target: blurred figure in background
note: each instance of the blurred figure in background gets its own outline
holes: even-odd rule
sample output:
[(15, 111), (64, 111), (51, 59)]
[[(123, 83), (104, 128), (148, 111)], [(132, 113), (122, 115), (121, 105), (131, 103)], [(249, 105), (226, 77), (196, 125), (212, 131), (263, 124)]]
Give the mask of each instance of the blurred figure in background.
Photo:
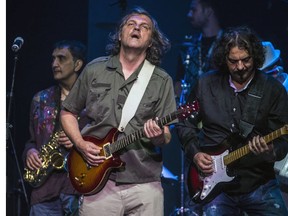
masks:
[(216, 39), (221, 36), (222, 32), (220, 21), (219, 11), (221, 6), (221, 0), (192, 0), (190, 6), (187, 16), (191, 23), (194, 32), (192, 35), (184, 37), (186, 38), (182, 45), (183, 49), (181, 50), (178, 62), (177, 75), (176, 73), (175, 92), (177, 101), (183, 104), (186, 100), (189, 93), (195, 84), (199, 76), (200, 75), (212, 69), (211, 60), (211, 56), (213, 48), (215, 44)]
[(268, 41), (263, 41), (262, 44), (266, 51), (265, 56), (265, 61), (263, 65), (260, 69), (261, 70), (270, 75), (271, 75), (283, 84), (283, 85), (286, 89), (287, 93), (288, 91), (288, 74), (285, 72), (284, 71), (283, 65), (284, 65), (280, 55), (281, 55), (281, 51), (277, 49), (275, 49), (272, 43)]
[[(283, 61), (281, 58), (281, 51), (277, 49), (275, 49), (272, 43), (268, 41), (263, 41), (262, 44), (266, 51), (265, 56), (265, 61), (263, 65), (260, 69), (280, 81), (285, 88), (288, 94), (288, 74), (284, 72), (283, 65)], [(276, 174), (278, 180), (279, 180), (282, 193), (282, 195), (287, 206), (288, 206), (288, 153), (284, 159), (280, 161), (276, 161), (274, 167)]]

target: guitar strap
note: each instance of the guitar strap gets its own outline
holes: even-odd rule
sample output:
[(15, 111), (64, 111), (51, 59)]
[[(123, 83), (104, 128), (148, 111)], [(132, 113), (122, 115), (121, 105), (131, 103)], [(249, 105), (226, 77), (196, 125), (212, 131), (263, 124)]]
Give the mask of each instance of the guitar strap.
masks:
[(240, 130), (240, 135), (244, 138), (245, 138), (250, 134), (254, 127), (255, 122), (258, 111), (265, 87), (266, 81), (267, 81), (267, 77), (260, 74), (257, 80), (252, 85), (248, 93), (248, 97), (244, 109), (242, 116), (242, 120), (241, 118), (239, 126)]
[(122, 112), (121, 120), (118, 129), (119, 131), (123, 132), (125, 128), (128, 123), (132, 118), (136, 112), (136, 111), (143, 96), (149, 81), (151, 77), (154, 70), (155, 66), (150, 63), (149, 61), (145, 60), (142, 68), (138, 75), (138, 77), (135, 81), (129, 93), (124, 105)]

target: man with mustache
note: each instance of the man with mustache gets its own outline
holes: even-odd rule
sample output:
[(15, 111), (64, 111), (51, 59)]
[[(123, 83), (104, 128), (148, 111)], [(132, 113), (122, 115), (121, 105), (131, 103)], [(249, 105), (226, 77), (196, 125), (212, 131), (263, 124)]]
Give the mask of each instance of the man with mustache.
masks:
[[(163, 117), (176, 110), (176, 103), (174, 99), (174, 92), (172, 79), (164, 70), (159, 67), (161, 58), (170, 46), (168, 38), (161, 32), (155, 19), (145, 9), (136, 7), (123, 18), (116, 33), (111, 36), (111, 43), (107, 48), (111, 55), (98, 58), (88, 63), (63, 104), (64, 108), (61, 112), (61, 121), (65, 131), (85, 160), (90, 166), (102, 168), (107, 161), (100, 146), (92, 142), (85, 141), (82, 136), (89, 135), (100, 139), (105, 138), (112, 129), (118, 128), (120, 133), (117, 140), (123, 139), (134, 132), (143, 129), (144, 137), (137, 139), (131, 138), (132, 143), (116, 153), (126, 164), (119, 169), (113, 169), (102, 189), (98, 192), (83, 196), (83, 202), (79, 211), (80, 215), (107, 215), (112, 216), (135, 215), (164, 215), (163, 200), (163, 189), (161, 183), (162, 159), (162, 147), (169, 143), (171, 136), (168, 125), (157, 125), (157, 117)], [(77, 121), (78, 110), (87, 109), (86, 115), (91, 119), (91, 124), (85, 126), (81, 134), (78, 128)], [(127, 103), (131, 106), (139, 99), (136, 109), (127, 113), (125, 108)], [(122, 127), (122, 117), (126, 118), (132, 111), (132, 115), (126, 125)], [(148, 74), (151, 76), (146, 81), (147, 86), (139, 85)], [(145, 90), (142, 94), (136, 93), (141, 89)], [(111, 139), (111, 146), (116, 145)], [(133, 103), (129, 103), (132, 95)], [(133, 90), (135, 85), (137, 91)]]
[[(47, 172), (47, 179), (41, 186), (34, 188), (31, 193), (30, 207), (30, 216), (39, 215), (78, 215), (78, 208), (79, 194), (72, 186), (64, 168), (57, 170), (56, 168), (49, 174), (46, 164), (50, 164), (52, 168), (52, 162), (49, 162), (51, 154), (45, 154), (44, 148), (50, 150), (53, 145), (57, 145), (63, 157), (69, 152), (73, 145), (61, 128), (60, 116), (59, 116), (62, 104), (78, 77), (85, 64), (86, 58), (86, 47), (82, 42), (74, 40), (62, 40), (55, 43), (53, 49), (51, 56), (52, 57), (51, 66), (52, 74), (54, 79), (57, 84), (37, 92), (34, 96), (31, 103), (29, 128), (30, 134), (30, 139), (26, 142), (23, 154), (23, 160), (27, 168), (36, 174), (39, 170), (44, 169), (43, 173)], [(82, 118), (80, 125), (86, 121), (86, 119)], [(55, 144), (52, 138), (55, 136)], [(84, 111), (81, 113), (84, 115)]]
[[(247, 27), (234, 27), (226, 30), (216, 44), (213, 53), (213, 62), (217, 70), (206, 73), (199, 79), (188, 100), (199, 100), (200, 111), (197, 120), (189, 120), (177, 124), (177, 131), (187, 158), (192, 162), (191, 170), (196, 170), (203, 179), (203, 188), (193, 188), (197, 182), (193, 178), (193, 183), (190, 187), (191, 196), (194, 196), (193, 200), (198, 201), (200, 206), (200, 214), (209, 215), (242, 215), (244, 212), (249, 215), (288, 215), (287, 209), (280, 192), (279, 184), (276, 179), (273, 167), (275, 162), (284, 158), (288, 150), (288, 140), (287, 135), (278, 136), (270, 142), (264, 136), (288, 124), (288, 100), (285, 88), (275, 79), (260, 71), (265, 59), (265, 52), (260, 40), (252, 30)], [(237, 152), (229, 158), (225, 157), (227, 150)], [(202, 123), (200, 128), (198, 122)], [(193, 177), (196, 173), (191, 173)]]

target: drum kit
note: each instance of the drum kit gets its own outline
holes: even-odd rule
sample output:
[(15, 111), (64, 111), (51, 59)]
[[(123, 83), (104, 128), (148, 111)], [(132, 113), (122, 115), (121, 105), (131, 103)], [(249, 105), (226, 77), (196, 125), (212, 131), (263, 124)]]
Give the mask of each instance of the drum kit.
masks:
[(190, 37), (186, 36), (184, 42), (181, 43), (176, 45), (180, 48), (180, 56), (183, 67), (182, 67), (181, 71), (177, 71), (182, 77), (183, 75), (181, 82), (181, 92), (179, 100), (177, 105), (181, 105), (186, 104), (191, 88), (193, 87), (195, 83), (198, 78), (198, 65), (196, 69), (195, 67), (198, 63), (198, 59), (199, 58), (195, 59), (195, 55), (199, 56), (198, 55), (198, 45), (194, 40), (194, 43), (192, 43), (192, 37)]

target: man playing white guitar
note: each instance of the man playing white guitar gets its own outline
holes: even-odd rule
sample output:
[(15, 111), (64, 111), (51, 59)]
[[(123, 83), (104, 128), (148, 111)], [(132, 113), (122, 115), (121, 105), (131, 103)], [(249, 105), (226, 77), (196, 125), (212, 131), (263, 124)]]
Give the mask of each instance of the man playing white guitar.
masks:
[[(213, 52), (213, 62), (218, 70), (207, 73), (200, 78), (188, 101), (198, 100), (200, 109), (198, 119), (181, 122), (176, 126), (183, 150), (191, 163), (187, 178), (187, 182), (190, 195), (193, 200), (201, 209), (200, 215), (241, 215), (245, 213), (249, 215), (288, 215), (287, 208), (283, 201), (273, 168), (274, 162), (282, 159), (288, 151), (288, 108), (288, 101), (287, 94), (283, 86), (276, 80), (263, 73), (259, 70), (264, 62), (264, 50), (261, 42), (253, 31), (246, 27), (236, 27), (227, 30), (217, 43)], [(203, 127), (198, 127), (200, 120)]]

